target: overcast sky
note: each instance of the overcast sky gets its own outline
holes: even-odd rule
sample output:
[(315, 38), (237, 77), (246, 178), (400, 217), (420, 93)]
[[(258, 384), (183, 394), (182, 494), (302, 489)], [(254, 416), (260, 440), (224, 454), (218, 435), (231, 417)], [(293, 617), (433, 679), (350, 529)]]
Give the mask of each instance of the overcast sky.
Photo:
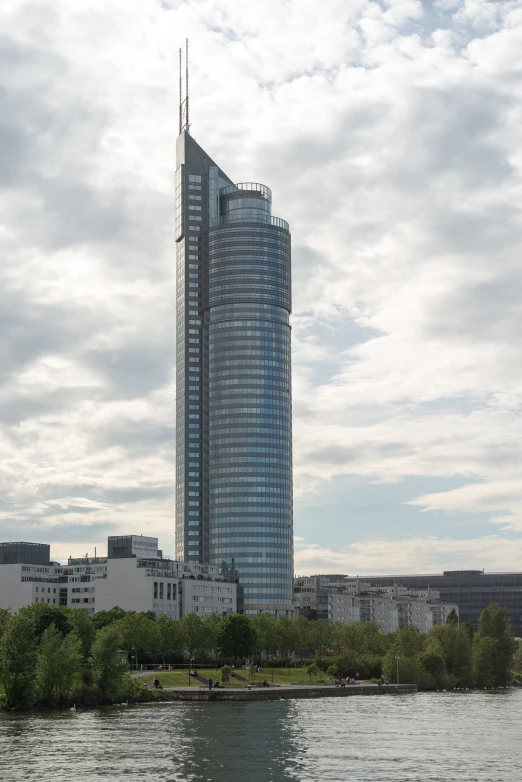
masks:
[(0, 540), (50, 541), (54, 558), (105, 551), (107, 534), (134, 533), (157, 536), (166, 553), (174, 552), (175, 274), (173, 231), (178, 47), (190, 37), (192, 134), (234, 181), (260, 181), (273, 188), (274, 214), (290, 221), (293, 240), (294, 425), (296, 572), (434, 572), (450, 568), (522, 569), (522, 3), (518, 0), (262, 0), (1, 0), (0, 11)]

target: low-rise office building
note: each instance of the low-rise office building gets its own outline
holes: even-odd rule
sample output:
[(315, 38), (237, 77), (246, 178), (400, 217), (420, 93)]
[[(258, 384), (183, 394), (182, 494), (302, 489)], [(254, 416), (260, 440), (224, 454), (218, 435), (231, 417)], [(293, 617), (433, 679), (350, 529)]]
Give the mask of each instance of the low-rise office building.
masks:
[(482, 570), (456, 570), (435, 574), (389, 575), (365, 577), (370, 584), (390, 586), (397, 583), (411, 590), (435, 590), (439, 592), (442, 601), (456, 604), (459, 609), (460, 622), (470, 622), (477, 631), (481, 612), (489, 605), (494, 602), (502, 606), (515, 636), (522, 637), (522, 573), (487, 573)]
[(69, 558), (66, 565), (51, 561), (49, 544), (9, 543), (0, 544), (0, 607), (15, 611), (24, 605), (39, 602), (85, 610), (89, 615), (118, 606), (124, 610), (151, 611), (158, 615), (164, 614), (173, 618), (182, 618), (186, 613), (194, 612), (204, 616), (214, 612), (228, 615), (237, 612), (237, 585), (230, 571), (222, 572), (219, 566), (180, 562), (163, 557), (156, 538), (129, 535), (108, 537), (108, 557), (93, 557)]
[(310, 618), (349, 624), (353, 622), (375, 621), (383, 632), (390, 632), (412, 626), (424, 633), (436, 624), (442, 624), (453, 609), (458, 613), (457, 604), (442, 603), (438, 592), (434, 590), (411, 590), (396, 584), (391, 586), (373, 585), (368, 580), (354, 579), (340, 575), (317, 575), (294, 578), (295, 612)]

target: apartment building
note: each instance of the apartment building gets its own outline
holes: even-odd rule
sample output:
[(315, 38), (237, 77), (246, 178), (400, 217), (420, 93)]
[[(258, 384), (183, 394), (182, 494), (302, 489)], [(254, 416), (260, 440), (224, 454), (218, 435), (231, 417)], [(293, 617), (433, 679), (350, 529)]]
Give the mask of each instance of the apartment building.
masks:
[(118, 606), (124, 610), (151, 611), (158, 615), (164, 614), (173, 618), (181, 618), (191, 611), (205, 616), (215, 611), (225, 615), (237, 612), (237, 586), (234, 572), (228, 571), (222, 574), (220, 566), (180, 562), (163, 557), (156, 538), (127, 535), (109, 537), (107, 557), (92, 557), (70, 558), (65, 565), (50, 560), (50, 545), (20, 542), (0, 544), (0, 607), (16, 611), (22, 606), (40, 602), (85, 610), (89, 615)]

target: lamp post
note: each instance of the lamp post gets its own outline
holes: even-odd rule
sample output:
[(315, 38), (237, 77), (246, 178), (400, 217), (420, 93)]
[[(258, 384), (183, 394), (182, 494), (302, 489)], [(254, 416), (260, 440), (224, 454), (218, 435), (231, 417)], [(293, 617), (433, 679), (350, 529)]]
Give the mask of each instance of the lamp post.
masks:
[(396, 682), (398, 686), (399, 684), (399, 653), (400, 647), (396, 647), (395, 651), (396, 669)]

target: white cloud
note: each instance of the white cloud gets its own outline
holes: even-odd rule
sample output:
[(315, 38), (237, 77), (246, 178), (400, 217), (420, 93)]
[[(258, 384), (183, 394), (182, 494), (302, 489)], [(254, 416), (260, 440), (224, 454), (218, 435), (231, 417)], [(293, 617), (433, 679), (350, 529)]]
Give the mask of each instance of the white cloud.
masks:
[[(465, 478), (467, 487), (412, 498), (413, 506), (437, 514), (485, 513), (504, 528), (521, 531), (522, 503), (516, 484), (521, 465), (522, 377), (519, 356), (520, 336), (522, 165), (519, 53), (522, 47), (522, 16), (518, 2), (340, 0), (239, 3), (228, 0), (88, 0), (6, 0), (0, 10), (0, 101), (0, 250), (1, 344), (0, 521), (7, 536), (22, 528), (29, 535), (52, 533), (71, 551), (92, 539), (101, 545), (106, 530), (143, 528), (170, 544), (173, 527), (174, 322), (173, 177), (176, 124), (176, 43), (191, 37), (193, 133), (232, 178), (265, 181), (273, 188), (276, 213), (291, 221), (294, 242), (295, 454), (297, 492), (307, 493), (338, 475), (359, 475), (369, 481), (396, 482), (412, 476)], [(401, 560), (390, 542), (385, 544), (391, 562)], [(67, 502), (80, 497), (81, 509)], [(506, 545), (499, 537), (498, 558)]]
[(353, 576), (399, 574), (441, 573), (445, 570), (472, 569), (484, 569), (490, 572), (519, 571), (522, 552), (522, 541), (506, 539), (490, 535), (468, 540), (421, 538), (402, 540), (376, 539), (343, 547), (337, 551), (316, 545), (296, 549), (294, 572), (299, 575), (318, 573), (345, 573)]

